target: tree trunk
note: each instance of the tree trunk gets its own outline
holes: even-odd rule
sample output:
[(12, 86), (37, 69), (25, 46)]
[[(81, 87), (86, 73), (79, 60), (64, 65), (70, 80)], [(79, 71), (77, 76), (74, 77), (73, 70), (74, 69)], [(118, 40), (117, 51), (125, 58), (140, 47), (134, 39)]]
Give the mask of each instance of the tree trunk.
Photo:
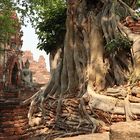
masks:
[[(134, 15), (135, 13), (132, 9), (121, 0), (117, 1), (107, 0), (98, 1), (84, 0), (67, 0), (67, 9), (66, 32), (63, 50), (59, 49), (54, 55), (51, 55), (52, 60), (51, 67), (51, 79), (47, 86), (43, 88), (29, 99), (23, 102), (27, 103), (31, 102), (29, 113), (29, 121), (32, 126), (32, 120), (37, 111), (42, 113), (42, 117), (51, 128), (59, 128), (64, 131), (71, 132), (76, 131), (80, 133), (91, 132), (95, 131), (103, 122), (95, 120), (101, 118), (93, 111), (100, 110), (110, 113), (121, 114), (127, 114), (127, 117), (133, 117), (133, 113), (139, 116), (139, 104), (131, 104), (132, 112), (129, 108), (129, 98), (128, 96), (131, 92), (131, 85), (129, 91), (126, 87), (126, 95), (123, 97), (124, 101), (118, 108), (115, 103), (120, 99), (116, 99), (103, 95), (94, 94), (96, 92), (104, 94), (107, 87), (112, 87), (115, 85), (123, 85), (127, 84), (133, 70), (135, 77), (138, 77), (140, 73), (140, 68), (139, 53), (136, 52), (139, 50), (139, 35), (136, 36), (130, 32), (130, 30), (123, 25), (120, 20), (126, 17), (119, 17), (125, 10), (125, 16), (130, 15)], [(122, 36), (127, 36), (130, 40), (134, 41), (132, 49), (134, 53), (132, 56), (131, 49), (127, 49), (119, 47), (113, 52), (108, 53), (105, 46), (121, 35)], [(131, 60), (133, 58), (134, 66)], [(88, 87), (92, 87), (89, 90)], [(105, 104), (106, 108), (103, 108)]]

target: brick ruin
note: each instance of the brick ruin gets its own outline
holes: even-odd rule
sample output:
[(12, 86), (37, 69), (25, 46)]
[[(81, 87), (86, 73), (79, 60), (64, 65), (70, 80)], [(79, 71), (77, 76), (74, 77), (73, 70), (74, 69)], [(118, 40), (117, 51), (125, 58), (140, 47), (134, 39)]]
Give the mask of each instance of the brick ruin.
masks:
[[(41, 85), (44, 84), (48, 81), (49, 77), (49, 72), (47, 71), (44, 57), (40, 56), (39, 61), (37, 62), (33, 60), (33, 56), (30, 52), (30, 57), (24, 55), (28, 53), (22, 51), (21, 49), (23, 41), (22, 40), (23, 32), (22, 34), (21, 27), (18, 17), (17, 17), (16, 13), (13, 13), (11, 17), (15, 20), (17, 20), (18, 24), (13, 26), (14, 27), (16, 31), (10, 38), (9, 42), (4, 43), (6, 44), (0, 43), (0, 140), (17, 140), (22, 139), (27, 140), (29, 137), (30, 133), (27, 128), (29, 128), (27, 115), (28, 111), (28, 105), (24, 106), (21, 105), (21, 101), (28, 98), (29, 97), (37, 91), (38, 91)], [(31, 68), (29, 69), (32, 71), (34, 80), (36, 83), (34, 88), (25, 87), (23, 83), (22, 74), (24, 67), (25, 62), (28, 58), (29, 59)]]
[[(25, 92), (29, 93), (30, 91), (27, 91), (25, 89), (21, 90), (18, 89), (22, 83), (21, 80), (21, 73), (23, 66), (23, 65), (27, 59), (29, 60), (30, 64), (30, 69), (33, 73), (33, 80), (38, 83), (42, 84), (46, 83), (49, 79), (49, 73), (46, 68), (45, 59), (41, 56), (38, 61), (38, 62), (33, 59), (33, 54), (29, 51), (22, 53), (21, 49), (22, 45), (22, 39), (21, 41), (22, 34), (20, 26), (17, 26), (17, 32), (12, 36), (11, 37), (10, 42), (5, 44), (1, 44), (0, 57), (0, 140), (28, 140), (30, 136), (27, 114), (28, 112), (28, 106), (23, 106), (20, 104), (22, 99), (18, 97), (20, 97), (21, 92)], [(134, 32), (139, 34), (140, 32), (140, 20), (135, 20), (128, 16), (124, 22), (124, 25), (130, 28)], [(16, 14), (13, 18), (17, 18)], [(31, 91), (32, 93), (35, 93), (35, 91)]]
[(21, 49), (22, 45), (22, 39), (23, 34), (21, 30), (21, 26), (15, 12), (13, 12), (11, 17), (12, 19), (17, 21), (18, 24), (14, 25), (13, 25), (16, 32), (11, 35), (8, 42), (2, 43), (0, 43), (0, 140), (17, 140), (22, 137), (23, 137), (26, 132), (28, 126), (28, 122), (27, 115), (28, 107), (22, 107), (20, 104), (21, 99), (19, 97), (18, 99), (19, 95), (20, 92), (19, 87), (21, 84), (21, 80), (22, 60), (22, 53)]
[(30, 69), (32, 71), (33, 77), (33, 82), (40, 84), (44, 84), (48, 82), (50, 75), (46, 67), (46, 65), (45, 58), (41, 55), (38, 60), (39, 61), (35, 61), (33, 57), (33, 55), (31, 51), (24, 51), (23, 54), (22, 58), (23, 62), (23, 64), (27, 61), (25, 60), (29, 60), (30, 64), (29, 70)]
[[(21, 49), (22, 45), (22, 41), (21, 37), (23, 36), (23, 33), (22, 33), (20, 24), (18, 24), (14, 26), (14, 27), (16, 31), (14, 34), (12, 34), (9, 40), (10, 41), (2, 44), (1, 42), (0, 46), (1, 50), (0, 48), (0, 89), (14, 87), (19, 86), (21, 81), (20, 76), (22, 57), (22, 53)], [(12, 17), (14, 20), (18, 20), (16, 13), (13, 13)]]
[(129, 30), (130, 28), (132, 32), (136, 34), (140, 34), (140, 19), (137, 19), (130, 16), (126, 17), (126, 18), (123, 23), (123, 24), (129, 28)]
[(23, 139), (27, 139), (29, 137), (27, 133), (28, 125), (28, 121), (27, 117), (28, 107), (23, 106), (25, 107), (20, 106), (20, 102), (17, 98), (17, 100), (14, 99), (14, 101), (12, 100), (7, 100), (6, 102), (2, 101), (0, 101), (0, 140), (18, 140), (22, 138)]

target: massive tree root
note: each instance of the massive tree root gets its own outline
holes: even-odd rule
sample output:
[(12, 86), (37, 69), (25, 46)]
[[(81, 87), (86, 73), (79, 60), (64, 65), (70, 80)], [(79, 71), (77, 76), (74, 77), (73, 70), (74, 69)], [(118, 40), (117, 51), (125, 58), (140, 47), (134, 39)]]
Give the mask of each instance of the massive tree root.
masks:
[[(34, 126), (33, 119), (40, 112), (46, 126), (53, 130), (52, 135), (53, 133), (55, 138), (59, 133), (54, 134), (54, 133), (59, 131), (61, 136), (71, 135), (74, 134), (89, 133), (101, 130), (101, 125), (110, 124), (113, 120), (117, 122), (117, 119), (123, 120), (125, 119), (124, 114), (126, 115), (126, 119), (129, 120), (130, 118), (134, 119), (140, 115), (140, 102), (139, 98), (133, 97), (130, 95), (132, 92), (133, 86), (127, 85), (129, 82), (129, 77), (134, 70), (134, 77), (138, 77), (140, 68), (139, 63), (139, 55), (137, 52), (139, 49), (139, 35), (132, 34), (131, 31), (120, 22), (124, 18), (129, 15), (133, 16), (135, 13), (130, 7), (120, 0), (95, 1), (77, 0), (68, 0), (67, 18), (66, 25), (67, 30), (65, 37), (64, 46), (63, 50), (59, 49), (51, 56), (51, 78), (49, 83), (43, 88), (22, 104), (31, 103), (28, 116), (30, 125)], [(105, 46), (107, 44), (118, 37), (118, 35), (124, 36), (133, 41), (133, 50), (134, 54), (132, 56), (130, 49), (121, 48), (121, 47), (114, 52), (107, 53)], [(110, 93), (105, 90), (105, 87), (114, 86), (126, 85), (130, 88), (125, 88), (121, 91), (117, 88), (113, 88)], [(123, 13), (117, 13), (118, 11), (125, 13), (122, 17), (118, 17)], [(133, 99), (136, 103), (130, 103)]]

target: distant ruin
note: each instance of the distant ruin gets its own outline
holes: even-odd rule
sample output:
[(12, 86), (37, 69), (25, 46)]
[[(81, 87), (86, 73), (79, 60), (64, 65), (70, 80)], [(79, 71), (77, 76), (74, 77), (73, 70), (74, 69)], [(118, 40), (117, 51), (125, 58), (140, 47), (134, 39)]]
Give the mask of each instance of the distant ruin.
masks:
[(24, 65), (26, 61), (29, 60), (30, 65), (29, 69), (32, 71), (33, 77), (33, 82), (35, 83), (42, 84), (46, 84), (48, 81), (50, 76), (48, 75), (50, 75), (46, 67), (46, 65), (45, 58), (41, 55), (38, 60), (39, 61), (35, 61), (33, 57), (33, 55), (31, 51), (24, 51), (23, 54), (22, 58), (23, 62)]

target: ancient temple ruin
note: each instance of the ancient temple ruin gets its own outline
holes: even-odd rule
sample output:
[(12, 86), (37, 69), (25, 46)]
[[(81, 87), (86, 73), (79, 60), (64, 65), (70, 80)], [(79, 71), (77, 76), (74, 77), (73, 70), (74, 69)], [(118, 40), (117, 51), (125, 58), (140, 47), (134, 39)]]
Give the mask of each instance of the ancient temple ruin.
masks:
[(23, 64), (24, 66), (27, 60), (28, 60), (30, 64), (29, 70), (32, 72), (32, 82), (35, 83), (41, 84), (45, 84), (49, 81), (50, 75), (49, 71), (47, 70), (46, 65), (45, 58), (41, 55), (38, 60), (39, 61), (34, 60), (33, 55), (31, 51), (24, 51), (22, 57)]
[[(27, 113), (28, 113), (28, 105), (22, 106), (22, 101), (28, 98), (38, 91), (41, 85), (34, 85), (33, 83), (32, 76), (32, 72), (33, 74), (37, 73), (36, 79), (37, 83), (38, 78), (43, 84), (46, 83), (46, 74), (48, 75), (49, 74), (46, 68), (46, 65), (44, 61), (44, 58), (40, 57), (39, 62), (34, 61), (33, 59), (30, 59), (26, 56), (24, 60), (23, 57), (22, 57), (24, 53), (21, 49), (22, 45), (22, 38), (23, 34), (21, 30), (21, 26), (19, 22), (19, 20), (15, 12), (12, 16), (13, 19), (18, 21), (18, 24), (14, 26), (16, 32), (10, 36), (10, 37), (9, 41), (4, 43), (0, 42), (0, 140), (10, 140), (8, 139), (15, 140), (21, 139), (25, 140), (29, 139), (31, 133), (29, 129)], [(30, 65), (31, 67), (33, 69), (30, 69)], [(43, 73), (43, 76), (40, 75)]]
[(18, 20), (18, 18), (15, 12), (14, 12), (11, 18), (18, 21), (18, 25), (17, 23), (14, 27), (15, 31), (16, 32), (12, 34), (8, 42), (2, 43), (0, 41), (0, 89), (5, 88), (11, 87), (15, 87), (19, 86), (21, 82), (20, 73), (22, 66), (21, 64), (22, 60), (22, 53), (21, 49), (22, 45), (22, 38), (23, 34), (21, 30), (21, 26)]

